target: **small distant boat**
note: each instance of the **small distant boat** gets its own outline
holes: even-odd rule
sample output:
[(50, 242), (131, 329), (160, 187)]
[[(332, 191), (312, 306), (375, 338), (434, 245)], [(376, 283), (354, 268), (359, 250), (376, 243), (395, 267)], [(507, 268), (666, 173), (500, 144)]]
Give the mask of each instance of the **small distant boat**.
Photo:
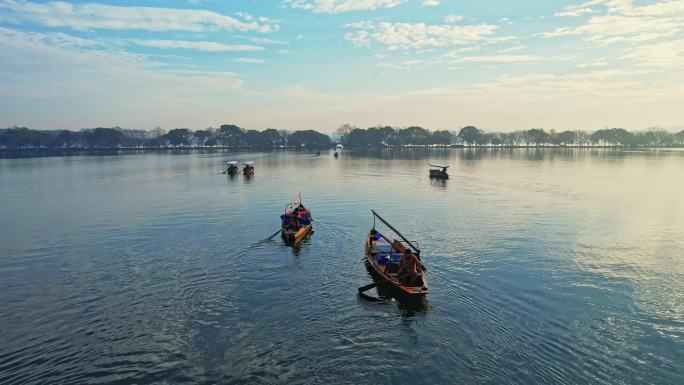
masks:
[(301, 203), (301, 193), (299, 193), (292, 202), (287, 205), (285, 209), (285, 213), (281, 216), (281, 222), (282, 236), (286, 243), (296, 245), (300, 243), (305, 237), (311, 233), (313, 228), (312, 225), (313, 220), (310, 211)]
[[(391, 225), (372, 210), (374, 217), (374, 226), (370, 231), (366, 239), (365, 249), (367, 262), (382, 280), (403, 294), (413, 297), (421, 297), (426, 295), (430, 292), (424, 272), (425, 268), (420, 261), (420, 251), (414, 243), (408, 240)], [(400, 276), (400, 265), (403, 255), (408, 253), (411, 258), (417, 258), (416, 271), (407, 273)], [(400, 237), (402, 241), (388, 238), (375, 229), (375, 218), (379, 219)], [(358, 290), (361, 292), (375, 286), (377, 284), (372, 284)]]
[(227, 163), (226, 161), (227, 167), (227, 168), (224, 172), (224, 174), (235, 175), (239, 173), (239, 169), (238, 166), (239, 162), (237, 161), (228, 161)]
[(448, 179), (449, 177), (447, 170), (450, 166), (442, 164), (434, 163), (430, 163), (427, 164), (431, 167), (430, 168), (429, 174), (430, 178), (443, 179)]
[(244, 162), (243, 163), (244, 167), (243, 170), (243, 174), (246, 176), (250, 176), (254, 175), (254, 161), (246, 161)]

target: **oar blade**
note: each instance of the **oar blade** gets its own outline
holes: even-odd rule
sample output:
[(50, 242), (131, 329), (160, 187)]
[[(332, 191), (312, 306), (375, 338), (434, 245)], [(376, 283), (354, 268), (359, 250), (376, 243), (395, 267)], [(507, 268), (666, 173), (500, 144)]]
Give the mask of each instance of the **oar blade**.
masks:
[(369, 284), (358, 288), (358, 292), (361, 293), (362, 293), (378, 286), (378, 282), (374, 282), (374, 283)]

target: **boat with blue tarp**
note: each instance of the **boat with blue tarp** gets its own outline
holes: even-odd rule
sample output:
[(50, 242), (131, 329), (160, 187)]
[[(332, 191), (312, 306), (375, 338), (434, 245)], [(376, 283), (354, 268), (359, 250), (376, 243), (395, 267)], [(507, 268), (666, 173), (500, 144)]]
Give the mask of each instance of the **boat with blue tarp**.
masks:
[(305, 237), (312, 233), (313, 229), (312, 225), (313, 221), (311, 213), (301, 202), (301, 193), (299, 193), (295, 199), (285, 207), (285, 213), (281, 217), (281, 234), (286, 243), (294, 245), (298, 245)]
[[(426, 269), (420, 258), (420, 251), (415, 242), (409, 241), (391, 225), (382, 218), (373, 210), (374, 224), (366, 239), (365, 247), (367, 263), (382, 281), (397, 289), (403, 294), (413, 297), (421, 297), (430, 293), (425, 274)], [(384, 222), (400, 239), (392, 239), (375, 229), (375, 217)], [(358, 290), (362, 292), (376, 285), (372, 284)]]

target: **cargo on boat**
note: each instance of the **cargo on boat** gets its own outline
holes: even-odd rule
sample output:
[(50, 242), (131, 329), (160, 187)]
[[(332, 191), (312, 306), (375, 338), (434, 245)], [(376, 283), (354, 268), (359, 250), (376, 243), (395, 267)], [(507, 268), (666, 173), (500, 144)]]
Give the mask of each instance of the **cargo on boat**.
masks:
[(430, 178), (443, 179), (448, 179), (449, 177), (447, 170), (450, 166), (442, 164), (434, 163), (429, 163), (427, 164), (431, 167), (430, 168), (429, 174)]
[[(381, 281), (396, 289), (402, 294), (412, 297), (422, 297), (429, 293), (427, 281), (425, 274), (426, 269), (420, 258), (420, 251), (414, 242), (408, 240), (391, 225), (379, 216), (376, 212), (372, 210), (374, 217), (374, 225), (366, 238), (365, 246), (366, 256), (366, 261)], [(400, 239), (391, 239), (375, 229), (375, 217), (386, 224)]]
[(313, 221), (310, 211), (301, 203), (301, 192), (293, 201), (286, 206), (285, 212), (281, 217), (281, 234), (286, 243), (294, 245), (298, 245), (301, 241), (313, 231), (312, 221)]

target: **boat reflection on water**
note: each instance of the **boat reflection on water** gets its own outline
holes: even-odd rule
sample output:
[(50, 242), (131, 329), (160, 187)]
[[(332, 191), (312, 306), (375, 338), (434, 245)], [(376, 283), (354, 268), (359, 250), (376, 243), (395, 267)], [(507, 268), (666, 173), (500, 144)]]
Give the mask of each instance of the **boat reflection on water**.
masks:
[(430, 185), (437, 188), (441, 189), (445, 189), (447, 185), (448, 181), (448, 179), (442, 179), (434, 178), (430, 178)]
[[(302, 249), (311, 243), (311, 241), (310, 237), (306, 237), (306, 238), (302, 240), (302, 241), (295, 244), (290, 244), (284, 243), (283, 246), (285, 248), (291, 249), (292, 255), (296, 257), (299, 257), (301, 253)], [(312, 235), (313, 233), (313, 229), (311, 233)]]

